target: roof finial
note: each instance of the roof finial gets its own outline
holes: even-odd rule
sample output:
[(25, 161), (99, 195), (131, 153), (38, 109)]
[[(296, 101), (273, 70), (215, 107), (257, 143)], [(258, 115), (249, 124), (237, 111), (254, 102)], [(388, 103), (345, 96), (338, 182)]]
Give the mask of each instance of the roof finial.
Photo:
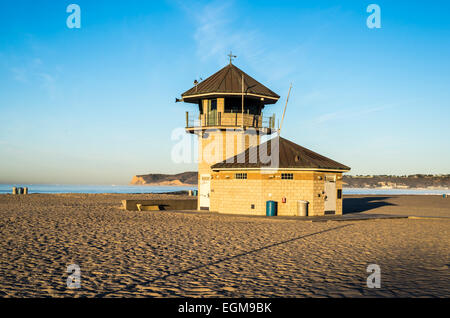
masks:
[(230, 51), (230, 53), (226, 56), (228, 56), (230, 60), (230, 64), (232, 64), (232, 60), (238, 56), (232, 54), (232, 51)]

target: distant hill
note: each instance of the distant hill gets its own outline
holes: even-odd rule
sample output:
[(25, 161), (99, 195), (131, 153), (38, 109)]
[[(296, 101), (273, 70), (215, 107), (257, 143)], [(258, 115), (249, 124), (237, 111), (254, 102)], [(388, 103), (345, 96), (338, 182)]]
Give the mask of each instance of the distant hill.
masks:
[(197, 172), (184, 172), (177, 174), (153, 174), (137, 175), (132, 178), (130, 184), (135, 185), (171, 185), (175, 186), (180, 185), (180, 186), (185, 185), (197, 185), (198, 181), (198, 176)]
[(403, 176), (381, 175), (356, 176), (344, 175), (343, 180), (345, 188), (394, 188), (398, 189), (419, 188), (450, 188), (450, 175), (432, 175), (416, 174), (414, 175)]
[[(450, 189), (450, 175), (430, 175), (417, 174), (413, 175), (403, 176), (381, 175), (374, 175), (358, 176), (344, 175), (343, 179), (343, 183), (344, 188), (394, 188), (398, 189), (419, 188), (443, 188)], [(198, 177), (197, 172), (192, 171), (175, 174), (152, 174), (138, 175), (134, 176), (130, 183), (134, 185), (171, 185), (175, 186), (180, 185), (197, 185), (198, 181)]]

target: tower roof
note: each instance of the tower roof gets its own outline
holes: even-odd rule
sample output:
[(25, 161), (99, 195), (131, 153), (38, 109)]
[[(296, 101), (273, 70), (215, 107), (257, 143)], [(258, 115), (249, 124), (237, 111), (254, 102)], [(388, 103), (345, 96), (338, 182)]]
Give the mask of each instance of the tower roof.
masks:
[(196, 102), (200, 97), (215, 96), (231, 96), (235, 95), (240, 96), (242, 95), (242, 74), (244, 77), (244, 91), (246, 96), (257, 98), (264, 98), (264, 103), (269, 104), (275, 103), (279, 98), (280, 96), (253, 78), (231, 63), (226, 66), (197, 85), (182, 94), (183, 101), (188, 102)]
[(263, 155), (267, 156), (271, 156), (272, 148), (272, 142), (279, 141), (273, 145), (273, 151), (279, 153), (278, 164), (277, 168), (287, 169), (291, 168), (293, 169), (322, 170), (335, 170), (344, 172), (350, 170), (350, 167), (344, 165), (301, 146), (281, 137), (276, 137), (260, 145), (249, 148), (244, 152), (226, 160), (213, 165), (211, 168), (215, 170), (259, 168), (271, 168), (271, 162), (265, 163), (266, 160), (261, 160), (259, 154), (260, 148)]

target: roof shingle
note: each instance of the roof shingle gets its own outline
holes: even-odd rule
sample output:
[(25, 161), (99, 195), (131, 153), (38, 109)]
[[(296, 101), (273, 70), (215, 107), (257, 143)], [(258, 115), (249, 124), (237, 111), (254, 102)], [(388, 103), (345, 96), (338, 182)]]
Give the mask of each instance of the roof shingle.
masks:
[(280, 96), (268, 88), (257, 81), (234, 65), (230, 63), (230, 64), (226, 66), (197, 85), (182, 94), (183, 99), (184, 98), (201, 94), (228, 93), (242, 93), (242, 73), (244, 76), (244, 91), (249, 94), (259, 95), (275, 99), (279, 99)]
[[(301, 146), (281, 137), (276, 137), (260, 145), (248, 149), (244, 152), (226, 160), (213, 165), (211, 168), (214, 170), (229, 169), (266, 168), (273, 167), (271, 168), (316, 169), (318, 170), (323, 169), (349, 171), (350, 167), (344, 165)], [(276, 154), (278, 151), (278, 165), (272, 166), (276, 161), (277, 157), (273, 157), (271, 163), (263, 157), (272, 157), (272, 151)], [(259, 154), (261, 150), (261, 157)]]

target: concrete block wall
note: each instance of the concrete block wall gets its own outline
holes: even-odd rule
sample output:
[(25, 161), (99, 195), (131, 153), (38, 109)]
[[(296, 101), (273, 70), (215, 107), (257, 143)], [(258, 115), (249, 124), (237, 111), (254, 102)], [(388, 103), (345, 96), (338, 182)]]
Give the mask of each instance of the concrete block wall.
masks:
[[(262, 194), (262, 180), (254, 180), (218, 179), (213, 177), (211, 184), (210, 210), (222, 213), (239, 214), (261, 215), (261, 211), (266, 210), (262, 208), (264, 204)], [(252, 203), (255, 207), (253, 210), (251, 207)]]
[[(293, 216), (298, 214), (298, 200), (305, 200), (309, 202), (309, 216), (324, 215), (324, 173), (316, 172), (296, 172), (282, 171), (270, 173), (262, 173), (248, 170), (250, 171), (227, 171), (213, 172), (211, 183), (210, 210), (222, 213), (259, 215), (266, 215), (266, 201), (270, 200), (278, 202), (278, 215), (283, 216)], [(281, 173), (294, 173), (294, 180), (289, 180), (281, 179)], [(337, 205), (336, 214), (342, 214), (342, 199), (337, 199)], [(247, 179), (234, 179), (234, 173), (247, 173)], [(342, 189), (342, 182), (337, 177), (337, 187)], [(284, 197), (286, 202), (282, 203)]]

